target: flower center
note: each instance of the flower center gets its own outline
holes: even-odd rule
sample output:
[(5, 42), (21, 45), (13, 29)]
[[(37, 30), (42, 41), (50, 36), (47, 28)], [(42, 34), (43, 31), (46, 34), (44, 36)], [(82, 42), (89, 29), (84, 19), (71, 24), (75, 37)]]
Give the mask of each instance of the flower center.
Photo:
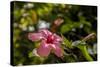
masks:
[(47, 43), (53, 43), (54, 37), (53, 35), (49, 35), (47, 38)]

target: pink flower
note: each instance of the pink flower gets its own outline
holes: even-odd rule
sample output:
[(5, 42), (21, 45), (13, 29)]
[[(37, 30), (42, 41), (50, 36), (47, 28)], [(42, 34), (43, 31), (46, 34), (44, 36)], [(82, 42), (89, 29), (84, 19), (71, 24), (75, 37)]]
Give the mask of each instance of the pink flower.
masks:
[(60, 45), (62, 41), (62, 38), (59, 36), (53, 33), (52, 33), (49, 31), (45, 29), (42, 29), (40, 30), (36, 33), (29, 33), (28, 38), (32, 41), (39, 41), (40, 40), (41, 41), (40, 45), (37, 49), (37, 54), (42, 57), (44, 57), (48, 56), (51, 52), (55, 54), (57, 57), (61, 57), (63, 54), (62, 55), (62, 50)]

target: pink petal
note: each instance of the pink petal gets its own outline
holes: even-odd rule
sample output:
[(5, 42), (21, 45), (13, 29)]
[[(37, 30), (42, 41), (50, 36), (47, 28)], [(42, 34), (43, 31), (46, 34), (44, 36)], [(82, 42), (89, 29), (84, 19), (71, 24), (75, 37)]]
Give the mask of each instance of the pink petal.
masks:
[(53, 43), (54, 44), (58, 46), (60, 46), (61, 41), (62, 43), (62, 38), (59, 36), (55, 34), (53, 34), (54, 38)]
[(53, 43), (55, 46), (59, 46), (60, 47), (61, 46), (60, 42), (56, 41), (53, 41)]
[(45, 57), (49, 55), (50, 53), (51, 48), (50, 48), (49, 44), (48, 44), (44, 41), (42, 41), (40, 46), (37, 50), (38, 55), (42, 56), (40, 57)]
[(62, 38), (59, 36), (55, 34), (53, 34), (54, 36), (54, 40), (60, 42), (62, 41)]
[(29, 33), (28, 36), (29, 40), (36, 41), (40, 40), (40, 39), (44, 38), (41, 33)]
[(62, 50), (59, 46), (53, 45), (52, 44), (53, 51), (54, 49), (54, 54), (58, 57), (62, 57), (63, 53), (62, 55)]
[(44, 37), (49, 37), (47, 36), (52, 35), (52, 33), (46, 29), (41, 29), (40, 28), (39, 33), (43, 34)]

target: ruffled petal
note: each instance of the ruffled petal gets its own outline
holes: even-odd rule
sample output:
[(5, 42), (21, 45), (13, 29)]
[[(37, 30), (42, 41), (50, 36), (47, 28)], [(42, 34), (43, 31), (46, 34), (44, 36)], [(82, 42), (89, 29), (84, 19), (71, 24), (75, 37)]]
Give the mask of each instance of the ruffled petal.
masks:
[(63, 39), (59, 36), (55, 34), (53, 34), (54, 38), (54, 41), (61, 42), (62, 40)]
[(40, 29), (39, 32), (40, 33), (45, 37), (47, 38), (48, 36), (52, 35), (52, 33), (46, 29)]
[(53, 45), (52, 46), (54, 54), (58, 57), (62, 57), (63, 55), (62, 50), (59, 46)]
[(59, 46), (60, 47), (61, 46), (60, 42), (56, 41), (53, 41), (53, 43), (55, 46)]
[(38, 55), (42, 56), (40, 57), (45, 57), (49, 55), (51, 50), (50, 45), (49, 47), (49, 43), (48, 45), (45, 41), (42, 41), (40, 46), (37, 50)]
[(53, 34), (54, 37), (53, 44), (60, 47), (60, 43), (62, 42), (62, 38), (59, 36), (55, 34)]
[(33, 41), (37, 41), (43, 38), (44, 38), (41, 33), (29, 33), (28, 36), (29, 40)]

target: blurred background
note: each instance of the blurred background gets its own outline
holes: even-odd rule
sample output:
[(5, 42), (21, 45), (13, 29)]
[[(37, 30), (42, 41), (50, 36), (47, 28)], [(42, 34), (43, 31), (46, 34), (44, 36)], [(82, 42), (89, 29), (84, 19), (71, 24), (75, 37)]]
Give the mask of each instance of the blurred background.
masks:
[[(75, 5), (65, 4), (47, 3), (39, 3), (33, 2), (35, 3), (29, 2), (21, 2), (15, 1), (11, 3), (12, 8), (13, 6), (11, 13), (12, 18), (12, 22), (11, 24), (13, 28), (13, 47), (12, 46), (13, 52), (13, 58), (12, 56), (13, 61), (13, 65), (23, 65), (40, 64), (44, 64), (61, 63), (79, 62), (82, 62), (87, 61), (83, 56), (81, 52), (76, 48), (72, 49), (68, 48), (65, 49), (66, 54), (64, 58), (64, 60), (58, 58), (54, 55), (50, 54), (51, 55), (47, 57), (49, 58), (44, 59), (33, 55), (32, 51), (36, 48), (37, 45), (33, 42), (31, 41), (27, 38), (27, 34), (30, 32), (34, 32), (38, 30), (39, 29), (43, 28), (47, 28), (53, 32), (54, 32), (60, 35), (61, 34), (70, 42), (75, 42), (79, 40), (81, 40), (88, 35), (92, 33), (95, 33), (97, 37), (97, 34), (97, 7), (95, 6)], [(87, 48), (88, 52), (95, 62), (97, 59), (97, 38), (96, 36), (95, 38), (91, 39), (87, 41), (86, 40), (87, 46)], [(58, 21), (60, 17), (60, 20), (64, 20), (63, 21), (60, 25), (56, 26), (54, 23), (57, 19)]]

